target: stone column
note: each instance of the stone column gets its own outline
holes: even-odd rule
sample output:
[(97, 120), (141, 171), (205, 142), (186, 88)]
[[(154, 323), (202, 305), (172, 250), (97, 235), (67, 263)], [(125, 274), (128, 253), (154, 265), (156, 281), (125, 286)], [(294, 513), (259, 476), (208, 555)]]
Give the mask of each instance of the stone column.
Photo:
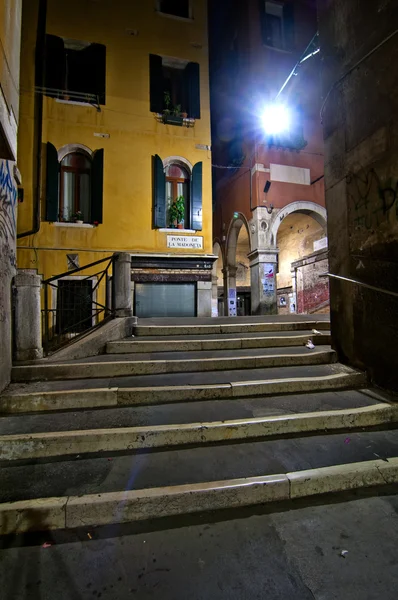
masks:
[(131, 299), (131, 257), (129, 253), (118, 253), (115, 258), (113, 278), (114, 278), (115, 316), (118, 317), (129, 317), (133, 315)]
[[(297, 269), (295, 268), (291, 268), (292, 286), (293, 301), (295, 306), (295, 311), (293, 312), (297, 313)], [(291, 312), (290, 309), (290, 305), (289, 308), (289, 312)]]
[(277, 314), (276, 276), (278, 249), (264, 251), (256, 250), (249, 254), (251, 273), (251, 303), (253, 315), (270, 315)]
[(229, 266), (224, 269), (223, 268), (224, 280), (225, 312), (225, 316), (237, 316), (236, 297), (236, 274), (237, 268), (234, 266)]
[(212, 281), (197, 281), (197, 317), (211, 317), (212, 301)]
[(211, 310), (212, 317), (217, 317), (218, 315), (218, 280), (217, 275), (212, 275), (212, 296), (211, 300), (212, 306), (212, 312)]
[(41, 326), (41, 300), (40, 296), (41, 284), (41, 277), (35, 273), (19, 269), (14, 279), (15, 293), (15, 303), (14, 326), (16, 361), (25, 361), (39, 359), (43, 357)]

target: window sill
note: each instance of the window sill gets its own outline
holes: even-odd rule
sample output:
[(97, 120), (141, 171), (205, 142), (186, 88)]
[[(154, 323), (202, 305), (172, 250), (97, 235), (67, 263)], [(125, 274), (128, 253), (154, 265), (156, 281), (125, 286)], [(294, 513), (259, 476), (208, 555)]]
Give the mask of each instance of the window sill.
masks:
[(65, 100), (57, 98), (54, 100), (58, 103), (70, 105), (75, 105), (79, 106), (88, 107), (97, 108), (95, 105), (89, 102), (84, 102), (72, 100)]
[(154, 113), (155, 117), (158, 122), (163, 124), (166, 125), (177, 126), (194, 127), (196, 119), (187, 117), (177, 119), (174, 122), (171, 117), (170, 121), (169, 119), (162, 114), (160, 113)]
[(95, 228), (96, 226), (92, 224), (86, 223), (78, 223), (60, 222), (53, 222), (52, 224), (57, 227), (61, 227), (88, 228)]
[(192, 23), (195, 20), (191, 17), (183, 17), (176, 15), (165, 13), (159, 10), (154, 11), (160, 16), (167, 18), (184, 22)]
[(188, 229), (168, 228), (162, 228), (158, 229), (159, 232), (172, 233), (178, 234), (187, 233), (196, 233), (196, 230)]

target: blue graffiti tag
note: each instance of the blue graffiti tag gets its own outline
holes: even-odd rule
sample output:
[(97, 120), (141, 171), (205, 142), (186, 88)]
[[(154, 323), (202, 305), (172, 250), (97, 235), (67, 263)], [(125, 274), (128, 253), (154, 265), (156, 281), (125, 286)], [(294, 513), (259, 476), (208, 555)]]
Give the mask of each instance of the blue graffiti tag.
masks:
[(0, 164), (0, 236), (5, 238), (10, 237), (15, 240), (16, 223), (15, 208), (17, 202), (18, 192), (11, 174), (8, 161), (1, 161)]

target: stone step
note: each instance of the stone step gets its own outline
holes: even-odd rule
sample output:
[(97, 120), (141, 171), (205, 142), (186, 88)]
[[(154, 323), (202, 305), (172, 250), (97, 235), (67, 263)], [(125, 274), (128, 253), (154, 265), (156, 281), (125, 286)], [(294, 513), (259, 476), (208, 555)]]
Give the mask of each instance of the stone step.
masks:
[(166, 338), (145, 336), (112, 342), (108, 342), (106, 352), (112, 354), (138, 353), (192, 351), (233, 350), (259, 348), (271, 348), (304, 346), (310, 338), (315, 345), (325, 345), (330, 344), (331, 340), (330, 332), (315, 335), (310, 331), (305, 330), (304, 332), (291, 332), (287, 334), (283, 332), (277, 332), (266, 335), (262, 333), (247, 333), (243, 336), (239, 334), (222, 334), (209, 336), (205, 335), (192, 335), (170, 336)]
[[(311, 351), (303, 346), (291, 346), (293, 347), (263, 348), (253, 348), (234, 350), (209, 350), (185, 351), (151, 352), (118, 354), (104, 354), (78, 359), (63, 361), (63, 364), (90, 363), (95, 362), (99, 363), (117, 361), (182, 361), (195, 359), (247, 357), (254, 357), (275, 355), (276, 354), (281, 355), (300, 354), (304, 353), (311, 354), (314, 350)], [(331, 351), (330, 345), (317, 345), (316, 351)], [(53, 360), (50, 364), (58, 364), (61, 362)]]
[(183, 325), (179, 324), (167, 325), (142, 325), (138, 324), (134, 329), (134, 335), (139, 336), (153, 336), (190, 335), (194, 334), (203, 335), (237, 333), (241, 334), (253, 332), (271, 332), (309, 330), (316, 329), (321, 331), (330, 330), (330, 321), (321, 320), (323, 321), (307, 319), (306, 321), (281, 321), (259, 322), (233, 323), (229, 322), (221, 324), (211, 323), (213, 324)]
[(37, 461), (33, 464), (2, 463), (2, 484), (0, 488), (0, 502), (67, 496), (78, 496), (181, 485), (194, 485), (206, 482), (274, 475), (378, 459), (387, 460), (398, 455), (398, 429), (351, 431), (274, 439), (247, 440), (243, 443), (234, 441), (223, 444), (203, 445), (192, 447), (181, 447), (163, 450), (152, 448), (148, 451), (122, 454), (99, 452), (95, 456), (46, 461)]
[(99, 409), (10, 415), (0, 418), (0, 435), (23, 434), (79, 430), (135, 427), (151, 427), (161, 425), (184, 424), (205, 421), (220, 421), (240, 419), (250, 420), (264, 417), (359, 408), (371, 406), (387, 400), (372, 390), (346, 390), (264, 397), (191, 402), (145, 406), (106, 408)]
[(103, 407), (132, 406), (193, 401), (214, 400), (295, 393), (314, 392), (364, 387), (367, 381), (364, 374), (339, 364), (259, 369), (252, 369), (220, 372), (122, 377), (111, 379), (69, 380), (22, 384), (12, 384), (2, 396), (0, 402), (0, 413), (19, 413), (41, 411), (88, 409)]
[(0, 534), (4, 535), (37, 531), (94, 527), (104, 525), (125, 523), (223, 509), (274, 503), (275, 508), (281, 506), (280, 502), (314, 497), (323, 494), (368, 488), (376, 490), (398, 482), (398, 457), (387, 460), (371, 460), (272, 475), (265, 475), (254, 477), (175, 486), (159, 487), (141, 490), (132, 490), (77, 496), (66, 496), (34, 499), (0, 504)]
[(398, 423), (398, 406), (381, 403), (366, 407), (309, 413), (247, 419), (140, 427), (114, 428), (37, 433), (26, 433), (0, 436), (0, 460), (5, 461), (47, 459), (75, 455), (139, 451), (154, 448), (166, 448), (189, 445), (196, 446), (204, 444), (275, 437), (325, 432), (348, 431), (355, 429), (389, 425)]
[(261, 323), (286, 322), (288, 323), (303, 322), (310, 320), (325, 321), (330, 322), (330, 314), (326, 313), (313, 315), (303, 314), (293, 314), (282, 315), (254, 315), (231, 317), (227, 316), (221, 317), (160, 317), (138, 318), (138, 325), (145, 325), (169, 326), (178, 325), (207, 325)]
[(106, 377), (117, 377), (139, 375), (217, 371), (274, 367), (325, 364), (337, 361), (335, 352), (324, 346), (310, 351), (305, 347), (293, 352), (279, 352), (275, 349), (272, 353), (256, 354), (241, 356), (238, 351), (233, 356), (221, 357), (208, 357), (178, 359), (148, 360), (123, 360), (119, 357), (104, 361), (78, 361), (58, 364), (45, 362), (32, 365), (14, 366), (12, 370), (12, 381), (17, 382), (75, 379)]

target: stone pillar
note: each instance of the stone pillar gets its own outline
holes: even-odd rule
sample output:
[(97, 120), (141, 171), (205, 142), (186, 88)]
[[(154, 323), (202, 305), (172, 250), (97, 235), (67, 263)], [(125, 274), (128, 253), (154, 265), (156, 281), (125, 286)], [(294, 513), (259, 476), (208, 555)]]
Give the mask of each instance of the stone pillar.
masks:
[(211, 310), (212, 317), (217, 317), (218, 315), (218, 280), (217, 275), (212, 275), (212, 296), (211, 300), (212, 306), (212, 312)]
[(224, 279), (224, 294), (225, 316), (237, 316), (236, 295), (236, 274), (237, 268), (234, 266), (229, 266), (223, 269)]
[(212, 313), (212, 281), (197, 281), (197, 317), (210, 317)]
[(41, 277), (35, 273), (20, 269), (14, 279), (15, 293), (15, 303), (14, 326), (16, 361), (25, 361), (39, 359), (43, 357), (41, 326), (41, 300), (40, 296), (41, 284)]
[[(295, 268), (291, 268), (292, 286), (292, 288), (293, 302), (295, 306), (295, 310), (294, 312), (297, 313), (297, 269)], [(290, 305), (289, 308), (289, 312), (293, 312), (290, 310)]]
[(118, 317), (128, 317), (133, 315), (131, 299), (131, 257), (129, 253), (118, 253), (115, 258), (113, 278), (114, 278), (115, 316)]
[(270, 315), (277, 314), (276, 276), (278, 249), (261, 251), (255, 250), (249, 254), (251, 273), (251, 303), (253, 315)]

